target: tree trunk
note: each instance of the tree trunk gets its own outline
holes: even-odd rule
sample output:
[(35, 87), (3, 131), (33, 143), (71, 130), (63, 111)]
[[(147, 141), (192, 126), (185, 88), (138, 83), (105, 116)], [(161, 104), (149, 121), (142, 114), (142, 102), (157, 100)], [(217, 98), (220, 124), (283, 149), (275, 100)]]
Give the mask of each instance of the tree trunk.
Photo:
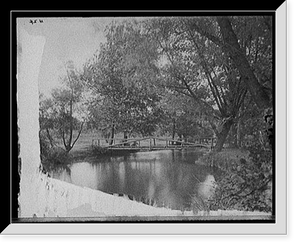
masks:
[(80, 128), (79, 132), (78, 132), (77, 136), (70, 147), (69, 151), (72, 149), (79, 138), (81, 134), (83, 128), (84, 122), (82, 122)]
[(72, 149), (72, 145), (70, 144), (72, 144), (73, 132), (73, 90), (72, 88), (70, 103), (70, 124), (69, 122), (70, 134), (68, 144), (67, 152), (68, 152)]
[(241, 147), (241, 120), (238, 120), (237, 125), (237, 130), (236, 139), (237, 147)]
[(46, 128), (46, 131), (48, 139), (50, 143), (51, 148), (55, 147), (54, 146), (54, 143), (52, 138), (50, 134), (50, 132), (48, 128)]
[(254, 100), (256, 104), (259, 108), (264, 108), (269, 107), (271, 103), (270, 101), (270, 97), (263, 87), (258, 81), (252, 70), (250, 65), (238, 42), (238, 40), (234, 32), (228, 17), (218, 17), (217, 20), (223, 39), (225, 43), (223, 47), (224, 51), (228, 52), (244, 81), (245, 86), (246, 86)]
[(231, 127), (233, 123), (233, 120), (228, 120), (223, 124), (221, 132), (220, 131), (217, 135), (217, 140), (216, 144), (214, 148), (214, 151), (219, 152), (221, 151), (225, 142)]
[(123, 139), (122, 144), (123, 142), (125, 147), (126, 146), (129, 144), (126, 143), (125, 145), (125, 142), (129, 141), (128, 140), (128, 136), (127, 131), (124, 131)]
[[(173, 118), (172, 123), (172, 140), (176, 139), (175, 138), (176, 130), (176, 122), (175, 118)], [(174, 145), (174, 141), (172, 141), (172, 145)]]
[(230, 148), (236, 148), (240, 147), (238, 145), (238, 123), (234, 123), (236, 124), (233, 124), (230, 131), (229, 130), (230, 142)]
[(115, 126), (116, 125), (112, 124), (111, 131), (111, 137), (110, 138), (109, 145), (113, 145), (114, 137), (115, 130)]

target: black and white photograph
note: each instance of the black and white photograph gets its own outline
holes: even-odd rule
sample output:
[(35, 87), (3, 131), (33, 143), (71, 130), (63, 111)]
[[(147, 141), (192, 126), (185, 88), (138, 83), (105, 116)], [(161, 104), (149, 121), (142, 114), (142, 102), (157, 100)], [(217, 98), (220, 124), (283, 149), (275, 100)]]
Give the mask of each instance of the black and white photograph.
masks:
[(37, 15), (16, 18), (18, 164), (16, 168), (19, 176), (17, 207), (17, 214), (12, 221), (16, 223), (139, 223), (143, 224), (152, 223), (199, 223), (203, 224), (222, 223), (276, 223), (276, 141), (275, 36), (275, 16), (274, 12), (225, 13), (154, 14), (123, 15), (116, 13), (109, 15), (59, 16)]

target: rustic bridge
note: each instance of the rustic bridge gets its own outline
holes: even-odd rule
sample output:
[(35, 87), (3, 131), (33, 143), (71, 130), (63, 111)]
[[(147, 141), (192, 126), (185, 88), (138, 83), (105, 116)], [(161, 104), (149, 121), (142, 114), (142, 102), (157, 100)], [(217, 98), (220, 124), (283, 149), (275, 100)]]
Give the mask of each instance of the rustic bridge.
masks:
[(179, 150), (185, 148), (192, 148), (199, 147), (211, 149), (213, 148), (215, 142), (215, 138), (211, 137), (198, 139), (196, 142), (188, 142), (180, 140), (176, 140), (168, 138), (156, 137), (151, 136), (147, 137), (128, 139), (92, 139), (92, 145), (97, 146), (111, 150), (118, 151), (138, 151), (145, 150), (143, 151), (156, 150), (171, 150), (169, 149)]

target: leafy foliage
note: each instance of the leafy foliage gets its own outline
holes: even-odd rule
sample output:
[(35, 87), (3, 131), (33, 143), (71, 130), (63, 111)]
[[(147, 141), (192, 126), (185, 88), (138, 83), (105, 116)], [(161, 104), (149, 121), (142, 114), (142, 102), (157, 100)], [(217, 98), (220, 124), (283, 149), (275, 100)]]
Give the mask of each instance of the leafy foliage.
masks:
[[(250, 83), (246, 83), (248, 76), (246, 71), (236, 63), (236, 58), (222, 44), (227, 41), (220, 31), (220, 24), (217, 18), (160, 18), (147, 22), (152, 39), (156, 41), (159, 47), (158, 51), (161, 59), (160, 68), (165, 87), (172, 92), (176, 92), (185, 96), (192, 98), (201, 109), (201, 112), (209, 118), (209, 122), (217, 138), (216, 150), (220, 151), (224, 144), (231, 128), (238, 120), (241, 115), (241, 109), (248, 92), (253, 92), (252, 88), (249, 90)], [(271, 35), (270, 30), (267, 30), (262, 18), (250, 18), (250, 23), (251, 29), (243, 29), (247, 25), (247, 18), (237, 18), (225, 19), (231, 28), (233, 26), (237, 36), (237, 49), (243, 53), (242, 58), (245, 68), (249, 66), (253, 67), (257, 77), (261, 80), (262, 71), (258, 71), (263, 68), (265, 74), (270, 75), (272, 68), (269, 66), (272, 60), (270, 53), (270, 47)], [(262, 85), (257, 86), (256, 79), (253, 79), (257, 88), (262, 89)], [(260, 56), (268, 59), (259, 61)], [(256, 40), (255, 46), (252, 43), (252, 39)], [(267, 66), (260, 67), (261, 62)], [(263, 56), (261, 52), (261, 48), (265, 52)], [(268, 76), (269, 83), (272, 79)], [(257, 30), (253, 27), (259, 27)], [(248, 42), (251, 37), (250, 43)]]
[[(40, 100), (41, 148), (43, 159), (50, 166), (64, 164), (67, 157), (65, 152), (56, 149), (55, 135), (62, 139), (66, 152), (70, 151), (76, 142), (82, 130), (85, 117), (88, 117), (90, 124), (114, 138), (115, 133), (134, 134), (145, 136), (151, 135), (159, 129), (161, 134), (170, 134), (184, 139), (216, 136), (217, 142), (214, 152), (202, 158), (198, 164), (216, 166), (223, 170), (222, 177), (217, 178), (217, 185), (215, 196), (208, 201), (209, 209), (230, 209), (272, 211), (271, 195), (272, 179), (272, 144), (273, 128), (264, 121), (265, 110), (272, 112), (271, 100), (273, 67), (271, 18), (267, 16), (238, 16), (219, 17), (193, 17), (151, 18), (140, 21), (111, 22), (105, 29), (106, 42), (100, 44), (99, 49), (85, 65), (82, 72), (76, 71), (71, 61), (66, 64), (66, 75), (60, 79), (63, 86), (54, 90), (50, 98)], [(225, 144), (230, 144), (248, 151), (232, 152), (228, 150), (220, 152)], [(105, 150), (91, 146), (90, 153), (104, 154)], [(89, 96), (85, 106), (83, 97), (85, 93)], [(78, 132), (74, 140), (73, 131)]]
[[(68, 61), (67, 75), (62, 78), (62, 86), (57, 88), (53, 89), (50, 98), (45, 98), (44, 96), (40, 96), (40, 121), (41, 131), (45, 132), (52, 148), (55, 146), (55, 140), (54, 136), (58, 136), (62, 139), (66, 152), (68, 152), (73, 148), (81, 133), (83, 127), (85, 114), (83, 109), (82, 97), (84, 86), (79, 73), (72, 67), (72, 63)], [(75, 139), (73, 139), (73, 134), (75, 130), (79, 130)]]
[(251, 147), (249, 155), (245, 158), (238, 158), (238, 156), (230, 156), (227, 161), (223, 160), (223, 163), (219, 164), (224, 171), (224, 173), (217, 183), (215, 194), (209, 201), (209, 207), (211, 210), (224, 209), (232, 209), (254, 211), (259, 211), (272, 212), (272, 150), (263, 148), (258, 142), (256, 145)]
[[(100, 123), (101, 129), (114, 127), (117, 131), (134, 132), (141, 134), (143, 130), (147, 130), (143, 135), (153, 133), (157, 127), (169, 123), (165, 129), (174, 134), (174, 120), (176, 123), (179, 131), (180, 122), (184, 121), (195, 131), (185, 136), (202, 130), (196, 123), (205, 119), (210, 126), (207, 130), (213, 131), (217, 138), (216, 151), (220, 151), (223, 147), (231, 128), (239, 122), (239, 131), (243, 128), (243, 123), (239, 120), (243, 115), (246, 99), (252, 99), (251, 105), (260, 106), (264, 99), (257, 101), (266, 92), (270, 93), (272, 81), (272, 36), (269, 17), (233, 17), (225, 18), (203, 17), (192, 17), (152, 18), (141, 21), (133, 21), (127, 20), (120, 23), (114, 22), (107, 26), (106, 31), (107, 42), (102, 44), (99, 51), (84, 68), (85, 76), (92, 90), (97, 103), (91, 111), (91, 117), (95, 119), (94, 123)], [(172, 108), (179, 108), (174, 105), (166, 106), (165, 98), (172, 94), (187, 101), (192, 99), (193, 105), (199, 113), (197, 121), (191, 111), (179, 110), (185, 112), (184, 119), (175, 120), (178, 116), (174, 115)], [(235, 33), (231, 37), (226, 34), (226, 29), (230, 34)], [(230, 48), (234, 43), (235, 51)], [(253, 96), (255, 89), (257, 94)], [(157, 107), (162, 105), (163, 109)]]
[(51, 147), (49, 141), (45, 135), (44, 135), (41, 131), (39, 135), (40, 137), (40, 143), (41, 163), (41, 169), (46, 173), (59, 170), (61, 169), (65, 169), (69, 172), (69, 168), (67, 165), (67, 161), (68, 163), (69, 156), (66, 152), (66, 151), (61, 148), (57, 147)]
[(156, 126), (160, 120), (162, 112), (157, 105), (160, 99), (154, 86), (156, 79), (157, 81), (155, 62), (156, 57), (155, 49), (140, 27), (129, 22), (125, 22), (119, 26), (112, 24), (107, 27), (107, 43), (102, 45), (100, 50), (95, 59), (89, 62), (85, 67), (85, 76), (94, 96), (94, 101), (90, 109), (91, 118), (100, 124), (100, 129), (113, 126), (118, 132), (137, 133), (143, 135), (150, 135), (156, 130)]

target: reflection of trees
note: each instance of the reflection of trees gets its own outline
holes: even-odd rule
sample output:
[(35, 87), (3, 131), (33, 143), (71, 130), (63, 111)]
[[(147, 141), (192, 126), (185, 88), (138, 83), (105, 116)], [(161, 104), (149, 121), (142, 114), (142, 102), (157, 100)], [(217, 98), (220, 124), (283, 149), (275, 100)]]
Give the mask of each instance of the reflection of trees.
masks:
[(171, 154), (172, 158), (172, 162), (175, 162), (175, 150), (172, 150)]
[(198, 183), (197, 192), (199, 196), (200, 196), (205, 200), (207, 200), (211, 195), (212, 197), (215, 187), (215, 179), (213, 175), (209, 174), (208, 174), (205, 179), (204, 182), (200, 182)]
[(92, 165), (89, 163), (85, 162), (82, 162), (74, 164), (71, 167), (71, 174), (68, 170), (63, 170), (58, 173), (59, 172), (50, 172), (51, 176), (60, 180), (75, 184), (79, 186), (86, 187), (94, 189), (98, 189), (99, 181), (99, 175), (101, 175), (100, 168), (97, 166)]
[[(140, 176), (138, 177), (143, 179), (143, 185), (135, 185), (138, 187), (143, 187), (144, 194), (150, 197), (157, 199), (161, 199), (161, 202), (158, 202), (158, 205), (163, 205), (175, 206), (178, 208), (185, 204), (185, 202), (189, 202), (189, 192), (193, 192), (194, 188), (198, 182), (194, 180), (193, 176), (193, 170), (198, 170), (190, 165), (184, 164), (188, 156), (188, 153), (178, 152), (171, 151), (167, 156), (160, 160), (140, 161), (134, 161), (131, 163), (138, 164), (136, 170), (141, 172), (137, 174)], [(204, 182), (207, 171), (203, 171), (199, 174), (205, 176), (199, 176)], [(151, 177), (147, 177), (148, 174)], [(132, 166), (129, 168), (133, 168)]]
[(126, 175), (125, 174), (125, 166), (124, 162), (121, 162), (118, 167), (119, 167), (118, 169), (118, 173), (120, 185), (120, 187), (122, 190), (125, 186)]
[(146, 202), (143, 199), (155, 201), (157, 206), (165, 206), (180, 209), (188, 209), (191, 202), (190, 195), (196, 193), (198, 189), (199, 181), (204, 182), (207, 175), (210, 174), (210, 168), (195, 166), (191, 163), (187, 162), (189, 157), (193, 156), (193, 153), (187, 152), (184, 156), (181, 151), (173, 151), (160, 153), (152, 153), (150, 159), (146, 159), (146, 153), (139, 157), (138, 154), (122, 157), (118, 157), (102, 160), (98, 163), (95, 161), (85, 166), (77, 166), (74, 164), (71, 171), (72, 179), (81, 180), (80, 185), (97, 189), (109, 193), (123, 194), (133, 196), (138, 201)]

